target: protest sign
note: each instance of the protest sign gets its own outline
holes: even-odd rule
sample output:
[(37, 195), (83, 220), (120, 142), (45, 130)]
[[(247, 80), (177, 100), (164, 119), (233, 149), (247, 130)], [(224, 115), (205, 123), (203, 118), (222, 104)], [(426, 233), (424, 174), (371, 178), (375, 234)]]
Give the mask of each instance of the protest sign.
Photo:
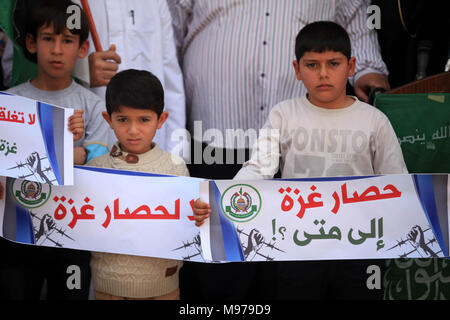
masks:
[(54, 106), (45, 103), (22, 97), (4, 93), (0, 93), (0, 175), (17, 178), (53, 185), (73, 185), (73, 135), (68, 129), (68, 119), (73, 113), (73, 109)]
[[(448, 203), (449, 191), (447, 175), (390, 175), (388, 176), (304, 179), (294, 180), (231, 181), (224, 180), (201, 182), (201, 197), (210, 203), (213, 212), (202, 228), (201, 239), (204, 255), (207, 260), (232, 261), (313, 260), (342, 259), (372, 259), (418, 257), (448, 257), (449, 238)], [(446, 200), (436, 204), (436, 199)]]
[(0, 202), (0, 227), (4, 238), (18, 242), (45, 246), (168, 258), (181, 260), (196, 259), (202, 260), (198, 235), (199, 231), (194, 225), (192, 208), (194, 199), (198, 196), (198, 187), (199, 179), (192, 178), (159, 176), (145, 173), (85, 167), (75, 167), (75, 186), (53, 186), (20, 179), (4, 178), (2, 183), (6, 186), (5, 199)]
[[(14, 241), (38, 245), (204, 262), (352, 259), (370, 259), (418, 257), (447, 257), (449, 245), (449, 212), (448, 207), (450, 192), (448, 175), (399, 175), (288, 180), (235, 181), (231, 180), (204, 181), (196, 178), (161, 176), (145, 173), (85, 167), (75, 167), (75, 186), (53, 186), (20, 179), (2, 178), (2, 184), (6, 186), (5, 198), (0, 202), (0, 229), (4, 238)], [(193, 216), (194, 200), (200, 196), (210, 202), (213, 214), (200, 229), (194, 225)]]

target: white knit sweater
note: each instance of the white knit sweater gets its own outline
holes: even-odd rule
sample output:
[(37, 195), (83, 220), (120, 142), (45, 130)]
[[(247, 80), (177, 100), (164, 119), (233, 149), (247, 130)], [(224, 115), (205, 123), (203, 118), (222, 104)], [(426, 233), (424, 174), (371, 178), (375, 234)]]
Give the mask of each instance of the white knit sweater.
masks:
[[(177, 289), (179, 285), (179, 271), (182, 266), (182, 261), (107, 253), (92, 252), (91, 267), (95, 290), (117, 296), (133, 298), (149, 298), (164, 295)], [(120, 149), (120, 144), (116, 143), (110, 153), (96, 158), (87, 163), (88, 166), (147, 172), (151, 173), (184, 176), (190, 175), (183, 160), (160, 149), (154, 143), (151, 150), (143, 154), (137, 155), (128, 154)]]

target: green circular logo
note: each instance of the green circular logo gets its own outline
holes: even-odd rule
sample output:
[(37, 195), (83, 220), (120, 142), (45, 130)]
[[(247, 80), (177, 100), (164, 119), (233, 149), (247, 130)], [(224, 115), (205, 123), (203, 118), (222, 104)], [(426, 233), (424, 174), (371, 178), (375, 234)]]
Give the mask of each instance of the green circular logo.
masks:
[(226, 189), (221, 198), (221, 205), (222, 211), (230, 220), (241, 223), (250, 221), (256, 217), (260, 211), (262, 204), (260, 193), (253, 186), (245, 184), (236, 184)]
[(50, 197), (51, 193), (51, 185), (47, 184), (42, 184), (37, 182), (24, 180), (12, 179), (10, 183), (9, 189), (12, 196), (17, 203), (21, 206), (25, 208), (31, 209), (41, 207), (47, 202)]

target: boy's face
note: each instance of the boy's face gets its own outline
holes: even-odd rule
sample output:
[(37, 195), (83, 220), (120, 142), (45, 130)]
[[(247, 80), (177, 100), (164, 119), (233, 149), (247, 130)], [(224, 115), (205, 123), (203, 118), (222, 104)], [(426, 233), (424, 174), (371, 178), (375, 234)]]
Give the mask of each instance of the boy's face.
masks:
[(298, 62), (294, 60), (293, 64), (296, 74), (298, 80), (302, 80), (308, 92), (308, 98), (310, 102), (318, 106), (332, 109), (344, 107), (344, 102), (346, 98), (346, 89), (347, 79), (354, 74), (356, 59), (353, 57), (348, 60), (347, 57), (340, 52), (330, 51), (325, 51), (321, 53), (313, 52), (306, 52)]
[(161, 128), (168, 116), (168, 114), (165, 110), (158, 119), (156, 111), (145, 109), (139, 109), (121, 106), (119, 112), (113, 112), (110, 117), (107, 112), (103, 112), (103, 116), (113, 130), (121, 145), (122, 150), (129, 153), (140, 154), (147, 152), (151, 149), (151, 144), (156, 133), (156, 130)]
[(38, 29), (35, 40), (33, 35), (27, 33), (26, 44), (28, 51), (33, 54), (36, 53), (38, 62), (38, 69), (41, 74), (40, 75), (48, 77), (51, 79), (65, 79), (69, 78), (75, 65), (77, 58), (83, 58), (88, 54), (89, 42), (85, 40), (80, 46), (79, 39), (79, 35), (72, 34), (67, 28), (60, 34), (55, 34), (54, 31), (53, 24), (47, 26), (43, 26)]

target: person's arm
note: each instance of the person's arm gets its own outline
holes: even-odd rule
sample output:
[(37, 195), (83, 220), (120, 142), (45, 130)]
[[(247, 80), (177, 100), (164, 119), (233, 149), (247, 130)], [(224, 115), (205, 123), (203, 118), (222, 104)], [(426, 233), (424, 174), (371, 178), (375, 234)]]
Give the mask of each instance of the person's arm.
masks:
[(92, 107), (86, 110), (85, 119), (85, 137), (83, 142), (83, 146), (86, 151), (86, 162), (101, 155), (108, 153), (111, 142), (114, 141), (113, 134), (106, 121), (103, 119), (102, 112), (106, 110), (104, 102), (95, 96), (96, 100), (88, 101), (86, 102), (92, 104)]
[(192, 13), (195, 0), (167, 0), (168, 5), (172, 19), (172, 23), (174, 32), (174, 36), (176, 47), (177, 53), (181, 65), (182, 63), (182, 50), (184, 42), (184, 39), (187, 33), (189, 23), (192, 18)]
[(350, 81), (354, 87), (356, 95), (364, 102), (368, 102), (368, 97), (369, 93), (372, 88), (380, 87), (388, 90), (390, 87), (387, 79), (388, 71), (386, 66), (382, 59), (378, 41), (376, 31), (372, 30), (367, 27), (367, 2), (359, 0), (346, 0), (340, 2), (336, 9), (336, 18), (338, 23), (345, 27), (349, 35), (352, 46), (352, 50), (353, 54), (356, 58), (356, 64), (355, 75)]
[[(178, 63), (174, 39), (171, 16), (167, 5), (166, 0), (159, 0), (159, 9), (161, 22), (162, 42), (162, 50), (163, 72), (165, 92), (165, 109), (170, 114), (163, 128), (165, 132), (165, 145), (160, 148), (172, 153), (174, 149), (181, 142), (178, 140), (172, 141), (171, 136), (177, 130), (181, 130), (181, 134), (185, 136), (186, 120), (186, 113), (184, 87), (182, 72)], [(180, 138), (180, 133), (176, 135)]]
[(387, 117), (383, 113), (380, 116), (380, 124), (376, 133), (374, 149), (375, 150), (373, 164), (375, 174), (406, 174), (408, 171), (406, 166), (398, 139), (392, 126)]
[(250, 160), (244, 163), (242, 168), (233, 179), (240, 180), (271, 179), (276, 174), (279, 168), (280, 150), (280, 138), (283, 115), (280, 108), (274, 107), (270, 113), (268, 120), (264, 127), (260, 130), (258, 139), (254, 146), (253, 146)]

